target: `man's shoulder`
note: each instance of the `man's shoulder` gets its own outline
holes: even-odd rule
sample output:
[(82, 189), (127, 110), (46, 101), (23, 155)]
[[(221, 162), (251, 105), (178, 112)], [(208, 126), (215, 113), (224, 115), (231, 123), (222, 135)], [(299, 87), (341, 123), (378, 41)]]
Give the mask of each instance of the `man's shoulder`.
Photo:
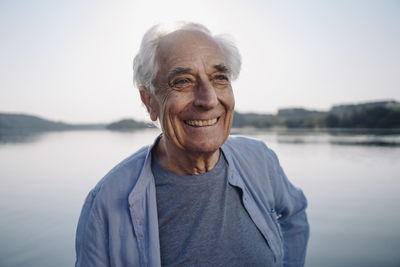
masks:
[(130, 192), (135, 185), (139, 176), (142, 171), (146, 157), (148, 153), (149, 146), (145, 146), (127, 158), (122, 161), (109, 171), (97, 184), (93, 189), (91, 193), (95, 195), (99, 195), (103, 198), (109, 199), (110, 197), (119, 196), (128, 196)]
[(276, 155), (274, 151), (267, 146), (263, 141), (258, 139), (241, 136), (230, 136), (224, 145), (224, 151), (227, 155), (232, 161), (235, 165), (237, 169), (242, 169), (247, 171), (245, 172), (260, 172), (264, 173), (266, 172), (270, 173), (275, 171), (279, 163)]

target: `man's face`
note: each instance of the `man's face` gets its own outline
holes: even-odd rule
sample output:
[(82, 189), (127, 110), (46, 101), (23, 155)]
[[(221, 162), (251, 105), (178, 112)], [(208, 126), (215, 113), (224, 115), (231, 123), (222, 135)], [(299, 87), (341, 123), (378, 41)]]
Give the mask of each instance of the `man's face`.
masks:
[(227, 138), (229, 134), (233, 117), (234, 107), (234, 97), (230, 81), (229, 70), (226, 59), (215, 42), (204, 34), (198, 32), (178, 31), (164, 37), (161, 41), (157, 51), (157, 56), (159, 67), (155, 82), (156, 92), (154, 99), (154, 113), (159, 117), (166, 144), (168, 149), (179, 149), (191, 153), (208, 153), (217, 151)]

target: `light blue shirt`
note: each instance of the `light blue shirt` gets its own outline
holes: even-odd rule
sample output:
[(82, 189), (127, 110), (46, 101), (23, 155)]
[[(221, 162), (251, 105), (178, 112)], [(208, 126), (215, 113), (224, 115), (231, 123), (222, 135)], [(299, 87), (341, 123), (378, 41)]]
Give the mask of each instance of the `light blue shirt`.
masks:
[[(155, 182), (151, 169), (151, 150), (154, 144), (140, 150), (113, 168), (96, 186), (89, 194), (84, 204), (78, 225), (76, 237), (76, 266), (86, 267), (91, 266), (160, 266), (160, 252)], [(306, 247), (309, 236), (309, 227), (305, 211), (307, 204), (304, 194), (290, 183), (283, 171), (274, 152), (268, 148), (260, 141), (243, 137), (229, 137), (221, 149), (225, 156), (228, 164), (228, 182), (232, 185), (241, 188), (243, 193), (242, 198), (244, 206), (253, 221), (265, 238), (274, 255), (274, 259), (278, 266), (304, 266)]]

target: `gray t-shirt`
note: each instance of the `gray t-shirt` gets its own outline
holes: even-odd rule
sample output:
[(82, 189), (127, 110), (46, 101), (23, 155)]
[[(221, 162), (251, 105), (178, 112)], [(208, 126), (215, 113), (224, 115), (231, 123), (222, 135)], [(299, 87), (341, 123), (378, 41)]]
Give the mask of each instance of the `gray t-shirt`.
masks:
[(273, 254), (264, 238), (249, 216), (241, 201), (241, 190), (228, 183), (227, 174), (227, 163), (222, 153), (216, 166), (210, 171), (204, 174), (183, 176), (171, 173), (162, 167), (153, 155), (152, 162), (152, 170), (155, 178), (160, 240), (161, 260), (163, 266), (274, 266)]

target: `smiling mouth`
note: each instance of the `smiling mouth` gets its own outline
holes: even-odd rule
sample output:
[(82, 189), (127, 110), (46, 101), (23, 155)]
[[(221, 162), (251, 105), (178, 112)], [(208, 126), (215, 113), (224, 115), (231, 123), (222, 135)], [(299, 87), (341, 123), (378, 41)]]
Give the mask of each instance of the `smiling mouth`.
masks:
[(185, 120), (184, 123), (190, 126), (195, 127), (200, 127), (211, 126), (217, 123), (217, 122), (219, 118), (220, 117), (212, 119), (206, 120)]

